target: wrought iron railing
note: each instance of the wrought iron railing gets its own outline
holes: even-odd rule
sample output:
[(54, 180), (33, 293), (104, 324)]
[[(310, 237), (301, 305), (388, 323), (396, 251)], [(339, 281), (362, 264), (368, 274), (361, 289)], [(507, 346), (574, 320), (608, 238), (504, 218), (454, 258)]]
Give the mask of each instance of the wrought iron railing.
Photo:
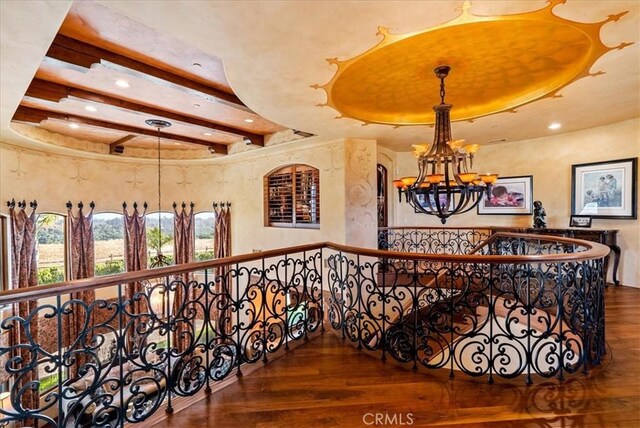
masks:
[(379, 352), (383, 360), (389, 358), (418, 367), (449, 369), (451, 377), (457, 371), (472, 376), (487, 376), (491, 383), (495, 377), (511, 378), (524, 375), (529, 384), (535, 375), (564, 379), (565, 375), (599, 364), (604, 353), (604, 304), (603, 257), (609, 252), (605, 247), (586, 242), (545, 236), (497, 234), (473, 249), (473, 254), (458, 256), (399, 253), (394, 256), (388, 252), (348, 249), (329, 255), (327, 272), (331, 297), (328, 309), (331, 326), (359, 348)]
[(384, 227), (378, 229), (378, 249), (399, 252), (421, 253), (426, 254), (444, 254), (461, 255), (468, 254), (471, 250), (490, 236), (492, 231), (488, 228), (452, 227)]
[[(10, 405), (0, 409), (0, 426), (13, 421), (26, 426), (77, 427), (119, 426), (144, 420), (163, 405), (170, 412), (176, 397), (191, 396), (236, 372), (241, 372), (243, 365), (267, 361), (268, 355), (323, 328), (321, 245), (262, 252), (257, 256), (243, 256), (51, 285), (0, 293), (0, 304), (5, 305), (5, 315), (12, 306), (26, 299), (37, 299), (36, 308), (24, 316), (4, 316), (0, 328), (7, 340), (0, 345), (1, 370), (11, 377)], [(9, 334), (23, 337), (19, 343), (10, 343)], [(96, 293), (95, 300), (88, 299), (87, 291)], [(138, 286), (137, 293), (128, 288)]]
[[(478, 376), (510, 378), (525, 374), (528, 383), (534, 375), (560, 378), (599, 363), (604, 351), (604, 316), (602, 259), (609, 249), (598, 244), (556, 237), (498, 234), (469, 248), (472, 254), (418, 254), (356, 248), (324, 243), (99, 278), (0, 292), (0, 305), (6, 305), (0, 329), (0, 372), (11, 378), (10, 405), (0, 408), (0, 424), (15, 421), (24, 424), (47, 423), (52, 427), (81, 426), (115, 426), (143, 421), (162, 408), (170, 412), (178, 398), (210, 391), (215, 383), (242, 371), (243, 365), (267, 361), (271, 354), (324, 329), (325, 313), (336, 332), (358, 346), (404, 362)], [(26, 300), (37, 300), (36, 308), (24, 316), (7, 316), (7, 310)], [(41, 392), (38, 402), (29, 401), (35, 391)], [(95, 300), (77, 294), (95, 292)]]

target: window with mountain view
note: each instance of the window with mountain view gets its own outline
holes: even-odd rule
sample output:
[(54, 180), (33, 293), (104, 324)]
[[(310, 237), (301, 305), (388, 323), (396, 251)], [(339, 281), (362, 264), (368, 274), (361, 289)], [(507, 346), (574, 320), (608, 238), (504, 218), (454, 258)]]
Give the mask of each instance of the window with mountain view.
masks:
[(95, 245), (95, 276), (111, 275), (125, 272), (124, 247), (124, 220), (122, 214), (112, 213), (98, 213), (93, 215), (93, 230)]
[(195, 214), (195, 261), (199, 261), (210, 260), (214, 258), (214, 231), (216, 218), (214, 212), (203, 212)]
[(48, 213), (42, 213), (37, 216), (36, 225), (37, 256), (38, 272), (38, 284), (49, 284), (64, 281), (66, 277), (66, 252), (65, 245), (66, 241), (65, 226), (65, 216), (60, 214)]
[(148, 257), (148, 266), (151, 267), (157, 262), (157, 254), (160, 249), (169, 265), (175, 264), (174, 249), (174, 214), (169, 212), (161, 212), (160, 215), (157, 213), (148, 213), (146, 216), (146, 229)]

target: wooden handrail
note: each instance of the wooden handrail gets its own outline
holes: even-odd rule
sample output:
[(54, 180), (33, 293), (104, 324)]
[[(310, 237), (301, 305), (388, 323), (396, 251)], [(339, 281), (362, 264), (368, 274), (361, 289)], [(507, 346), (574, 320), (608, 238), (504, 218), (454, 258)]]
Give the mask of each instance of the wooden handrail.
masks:
[(471, 227), (455, 226), (448, 227), (438, 226), (390, 226), (388, 227), (378, 227), (378, 230), (404, 230), (402, 229), (411, 230), (472, 230), (485, 230), (489, 231), (493, 228), (490, 226)]
[(24, 288), (0, 291), (0, 306), (11, 304), (24, 300), (31, 300), (103, 288), (114, 285), (135, 282), (215, 268), (235, 264), (282, 256), (289, 254), (307, 252), (326, 248), (367, 257), (424, 261), (434, 261), (465, 264), (465, 263), (503, 264), (508, 263), (533, 263), (583, 261), (606, 257), (610, 250), (607, 246), (589, 241), (546, 235), (522, 234), (498, 232), (483, 242), (485, 245), (500, 237), (524, 238), (540, 242), (548, 242), (577, 245), (587, 249), (577, 253), (534, 255), (485, 255), (471, 254), (459, 255), (437, 254), (426, 254), (369, 249), (327, 242), (295, 246), (205, 261), (123, 273), (109, 276), (89, 278)]

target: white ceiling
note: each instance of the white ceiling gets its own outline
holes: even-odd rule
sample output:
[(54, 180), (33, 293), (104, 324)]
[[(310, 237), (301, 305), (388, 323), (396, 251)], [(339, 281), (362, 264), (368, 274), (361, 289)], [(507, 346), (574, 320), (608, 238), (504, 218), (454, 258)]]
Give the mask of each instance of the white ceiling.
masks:
[[(393, 33), (407, 33), (441, 24), (458, 16), (462, 1), (355, 1), (351, 2), (315, 1), (244, 1), (240, 2), (100, 1), (103, 5), (223, 60), (228, 81), (239, 98), (255, 112), (286, 127), (308, 131), (323, 139), (339, 137), (376, 138), (382, 145), (401, 151), (410, 151), (410, 144), (432, 141), (433, 132), (430, 128), (418, 126), (395, 128), (383, 125), (363, 125), (354, 119), (334, 119), (340, 114), (330, 108), (315, 106), (326, 101), (324, 91), (312, 89), (310, 85), (327, 83), (335, 73), (335, 66), (328, 64), (324, 58), (347, 59), (356, 56), (376, 44), (381, 39), (376, 34), (378, 26), (389, 27)], [(640, 1), (592, 1), (568, 0), (566, 4), (558, 4), (553, 12), (562, 17), (583, 22), (604, 21), (608, 15), (630, 11), (617, 22), (606, 23), (600, 35), (607, 46), (615, 46), (622, 42), (636, 42), (625, 49), (611, 51), (598, 60), (591, 71), (604, 71), (605, 74), (580, 80), (561, 91), (562, 98), (540, 100), (521, 108), (515, 113), (501, 113), (477, 119), (472, 122), (453, 123), (453, 137), (482, 144), (495, 140), (517, 141), (602, 125), (640, 116)], [(28, 2), (2, 2), (1, 42), (2, 48), (0, 133), (3, 140), (34, 144), (8, 130), (9, 122), (70, 5), (67, 1), (32, 1)], [(482, 15), (504, 14), (534, 10), (545, 6), (545, 1), (473, 1), (472, 13)], [(551, 131), (546, 127), (554, 121), (564, 125), (559, 131)]]

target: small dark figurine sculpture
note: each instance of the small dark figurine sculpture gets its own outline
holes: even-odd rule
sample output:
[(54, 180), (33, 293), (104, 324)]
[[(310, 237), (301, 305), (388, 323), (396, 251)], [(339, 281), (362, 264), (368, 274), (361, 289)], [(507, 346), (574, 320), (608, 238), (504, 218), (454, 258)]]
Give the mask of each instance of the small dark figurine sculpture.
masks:
[(534, 201), (534, 219), (533, 228), (546, 228), (547, 226), (545, 218), (546, 218), (546, 212), (542, 205), (542, 201)]

